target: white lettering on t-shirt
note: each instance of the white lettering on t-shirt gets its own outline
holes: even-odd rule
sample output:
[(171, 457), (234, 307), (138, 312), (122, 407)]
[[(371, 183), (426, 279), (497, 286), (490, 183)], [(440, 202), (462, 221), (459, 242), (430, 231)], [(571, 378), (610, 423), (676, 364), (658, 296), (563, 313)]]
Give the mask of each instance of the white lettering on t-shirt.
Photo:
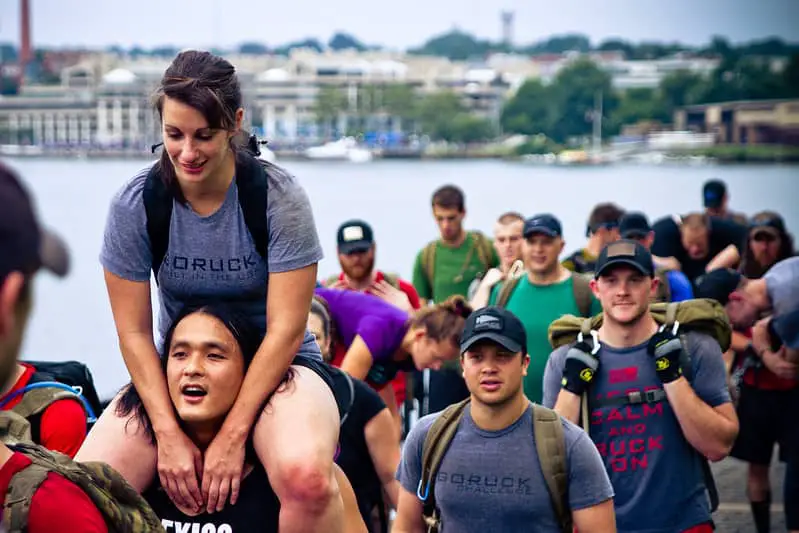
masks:
[[(167, 532), (173, 531), (176, 533), (233, 533), (232, 527), (228, 524), (221, 524), (217, 526), (211, 523), (187, 522), (174, 521), (165, 519), (162, 519), (162, 525)], [(171, 530), (170, 528), (175, 528)]]

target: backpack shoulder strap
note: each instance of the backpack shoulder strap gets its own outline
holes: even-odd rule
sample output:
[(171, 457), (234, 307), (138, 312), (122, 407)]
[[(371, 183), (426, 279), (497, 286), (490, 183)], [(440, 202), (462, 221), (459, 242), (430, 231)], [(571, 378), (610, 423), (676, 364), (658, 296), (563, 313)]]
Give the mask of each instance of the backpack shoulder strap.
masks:
[(506, 307), (512, 294), (518, 285), (521, 279), (521, 276), (515, 276), (502, 282), (499, 291), (495, 305), (502, 308)]
[(161, 177), (160, 168), (160, 163), (156, 163), (151, 168), (145, 180), (143, 192), (143, 200), (146, 217), (146, 227), (149, 240), (152, 258), (152, 269), (157, 283), (159, 270), (168, 249), (170, 223), (173, 206), (173, 196), (166, 186)]
[(399, 276), (395, 274), (383, 272), (383, 278), (388, 284), (397, 289), (400, 290), (399, 280)]
[(344, 371), (340, 371), (342, 375), (343, 375), (348, 386), (349, 397), (349, 401), (346, 409), (340, 421), (340, 426), (343, 426), (350, 413), (355, 401), (355, 391), (354, 384), (352, 379), (348, 373)]
[(592, 293), (589, 281), (583, 276), (577, 273), (573, 273), (572, 276), (573, 292), (574, 298), (581, 316), (584, 317), (591, 317)]
[(12, 476), (4, 502), (3, 509), (2, 523), (5, 524), (9, 533), (23, 533), (28, 531), (28, 517), (34, 493), (45, 480), (51, 470), (43, 466), (32, 463)]
[(473, 245), (476, 247), (479, 259), (484, 269), (484, 274), (492, 265), (492, 245), (490, 240), (480, 231), (475, 230), (470, 232), (474, 241)]
[(421, 263), (422, 269), (428, 281), (432, 293), (434, 284), (435, 256), (437, 244), (436, 241), (432, 241), (423, 248), (421, 255)]
[(325, 279), (323, 286), (328, 287), (335, 283), (339, 280), (339, 275), (335, 274), (334, 274)]
[(15, 445), (19, 443), (31, 443), (33, 430), (30, 420), (18, 414), (12, 410), (2, 410), (0, 413), (0, 441), (7, 445)]
[(467, 399), (449, 406), (438, 416), (429, 429), (424, 440), (422, 452), (422, 468), (420, 482), (416, 495), (422, 500), (424, 520), (431, 531), (437, 531), (440, 520), (435, 500), (435, 484), (437, 472), (450, 444), (456, 433), (466, 407), (471, 400)]
[(55, 402), (64, 399), (75, 399), (82, 407), (83, 404), (77, 394), (61, 389), (54, 387), (46, 387), (42, 388), (35, 388), (24, 393), (20, 402), (11, 409), (13, 411), (26, 419), (41, 413)]
[(257, 251), (267, 264), (268, 272), (268, 255), (267, 251), (269, 238), (267, 217), (268, 185), (267, 167), (257, 159), (247, 154), (239, 154), (237, 158), (236, 173), (236, 183), (238, 190), (238, 198), (242, 211), (245, 223), (253, 239)]
[(568, 495), (568, 472), (565, 439), (561, 420), (558, 414), (552, 410), (539, 405), (533, 405), (533, 424), (535, 443), (538, 457), (550, 496), (557, 521), (563, 533), (572, 533), (572, 520)]

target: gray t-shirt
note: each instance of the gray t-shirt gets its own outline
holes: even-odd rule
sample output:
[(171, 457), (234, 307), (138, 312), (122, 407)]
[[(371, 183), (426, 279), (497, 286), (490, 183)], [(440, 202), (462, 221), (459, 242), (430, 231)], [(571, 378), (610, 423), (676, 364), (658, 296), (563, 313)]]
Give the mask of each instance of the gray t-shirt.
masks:
[[(509, 427), (493, 433), (476, 427), (468, 407), (441, 465), (436, 479), (435, 496), (442, 518), (442, 533), (482, 533), (491, 531), (560, 533), (534, 443), (532, 407)], [(572, 423), (563, 420), (569, 476), (569, 498), (572, 511), (594, 506), (613, 497), (613, 491), (597, 450), (585, 433)], [(403, 448), (403, 455), (396, 477), (405, 489), (416, 495), (421, 476), (421, 461), (424, 438), (439, 412), (422, 417), (411, 430)]]
[(766, 282), (767, 290), (773, 309), (774, 315), (779, 316), (790, 312), (799, 307), (799, 257), (793, 257), (783, 260), (777, 263), (768, 270), (764, 276)]
[[(238, 189), (234, 180), (229, 187), (225, 200), (217, 211), (205, 217), (198, 215), (187, 205), (174, 201), (170, 225), (169, 245), (158, 275), (159, 310), (158, 345), (183, 304), (201, 301), (214, 300), (230, 303), (250, 317), (254, 326), (264, 333), (266, 328), (267, 266), (257, 250), (244, 220), (238, 197)], [(323, 257), (308, 196), (294, 177), (282, 172), (269, 172), (267, 209), (265, 215), (268, 221), (268, 272), (282, 272), (298, 269), (316, 263)], [(113, 198), (107, 220), (100, 258), (103, 267), (119, 277), (133, 281), (147, 281), (151, 278), (152, 256), (143, 200), (143, 189), (150, 167), (144, 169), (125, 184)], [(307, 330), (299, 353), (321, 358), (314, 337)]]
[[(602, 456), (616, 494), (614, 500), (618, 532), (675, 533), (711, 520), (699, 455), (685, 438), (669, 402), (664, 401), (656, 404), (630, 405), (619, 407), (592, 408), (590, 435)], [(656, 374), (653, 358), (647, 354), (645, 343), (631, 348), (617, 349), (603, 345), (598, 354), (601, 363), (591, 389), (591, 398), (606, 398), (630, 392), (663, 388)], [(700, 333), (687, 333), (687, 342), (692, 362), (692, 386), (698, 397), (713, 408), (730, 401), (721, 349), (714, 339)], [(551, 353), (544, 376), (544, 405), (553, 407), (561, 387), (561, 380), (568, 346), (564, 346)]]

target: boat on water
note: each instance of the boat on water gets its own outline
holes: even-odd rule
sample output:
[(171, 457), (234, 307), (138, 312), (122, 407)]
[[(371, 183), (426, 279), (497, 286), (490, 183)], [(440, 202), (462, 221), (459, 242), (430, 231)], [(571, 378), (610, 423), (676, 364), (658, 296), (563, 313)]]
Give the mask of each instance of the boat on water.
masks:
[(371, 151), (358, 145), (357, 141), (352, 137), (342, 137), (344, 138), (329, 142), (323, 145), (307, 148), (302, 154), (307, 158), (313, 160), (329, 160), (348, 161), (356, 163), (363, 163), (371, 161), (374, 157)]

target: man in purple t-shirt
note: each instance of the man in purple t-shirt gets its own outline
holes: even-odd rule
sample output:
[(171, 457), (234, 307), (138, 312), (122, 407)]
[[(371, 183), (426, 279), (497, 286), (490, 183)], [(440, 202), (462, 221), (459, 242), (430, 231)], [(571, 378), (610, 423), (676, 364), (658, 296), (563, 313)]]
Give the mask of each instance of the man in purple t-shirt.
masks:
[(673, 331), (661, 331), (649, 311), (650, 298), (657, 290), (652, 255), (636, 241), (622, 240), (605, 246), (598, 259), (591, 289), (602, 304), (604, 319), (598, 331), (598, 342), (586, 341), (559, 348), (550, 357), (544, 376), (544, 402), (572, 422), (579, 422), (581, 395), (589, 390), (590, 434), (601, 455), (614, 488), (618, 532), (675, 533), (679, 532), (712, 533), (710, 506), (704, 484), (702, 456), (715, 462), (727, 456), (738, 433), (738, 421), (727, 390), (723, 360), (719, 344), (708, 336), (693, 332), (687, 333), (687, 348), (690, 352), (692, 380), (688, 382), (681, 368), (683, 345)]

